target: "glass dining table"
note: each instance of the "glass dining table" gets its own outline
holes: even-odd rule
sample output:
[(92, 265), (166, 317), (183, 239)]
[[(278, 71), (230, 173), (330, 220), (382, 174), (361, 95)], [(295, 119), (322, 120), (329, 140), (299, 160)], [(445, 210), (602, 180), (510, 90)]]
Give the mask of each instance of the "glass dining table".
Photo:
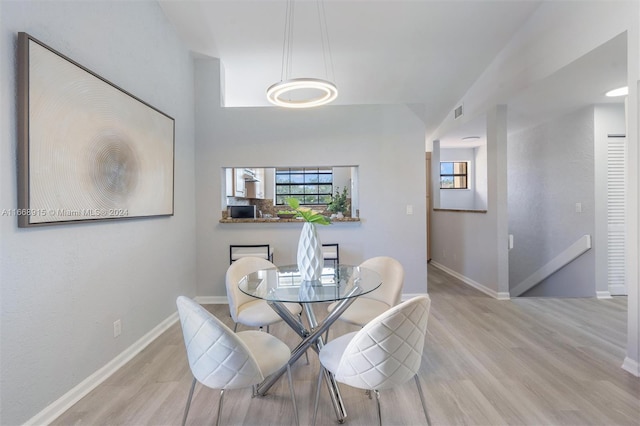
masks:
[[(281, 266), (259, 270), (243, 277), (239, 282), (238, 286), (243, 293), (266, 301), (278, 314), (303, 340), (292, 350), (289, 365), (293, 365), (310, 347), (318, 353), (323, 345), (322, 335), (357, 298), (374, 290), (382, 284), (381, 276), (375, 271), (357, 266), (339, 264), (335, 267), (324, 268), (320, 279), (316, 281), (303, 281), (296, 265)], [(343, 423), (346, 416), (346, 411), (337, 385), (332, 375), (325, 369), (325, 378), (338, 422)], [(313, 309), (313, 303), (338, 302), (334, 309), (319, 323)], [(286, 365), (266, 379), (256, 388), (259, 395), (264, 395), (286, 370)], [(293, 314), (285, 307), (284, 303), (302, 303), (309, 325), (308, 329), (299, 316)]]

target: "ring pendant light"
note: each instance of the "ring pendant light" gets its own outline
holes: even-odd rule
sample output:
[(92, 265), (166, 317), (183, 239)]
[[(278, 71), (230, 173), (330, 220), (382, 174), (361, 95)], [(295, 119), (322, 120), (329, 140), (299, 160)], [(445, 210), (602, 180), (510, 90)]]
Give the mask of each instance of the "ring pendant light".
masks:
[[(327, 79), (311, 78), (290, 78), (292, 68), (293, 56), (294, 14), (294, 0), (288, 0), (286, 13), (282, 60), (281, 80), (268, 88), (266, 93), (269, 101), (275, 105), (288, 108), (309, 108), (328, 104), (337, 98), (338, 92), (336, 85)], [(320, 28), (323, 57), (326, 75), (330, 72), (327, 62), (328, 57), (333, 74), (333, 67), (327, 29), (323, 0), (316, 0)]]

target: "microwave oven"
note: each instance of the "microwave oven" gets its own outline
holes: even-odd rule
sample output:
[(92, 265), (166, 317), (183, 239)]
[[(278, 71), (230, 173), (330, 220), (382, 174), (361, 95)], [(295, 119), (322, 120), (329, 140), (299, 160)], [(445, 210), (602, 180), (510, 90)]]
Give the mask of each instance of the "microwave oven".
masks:
[(256, 207), (257, 206), (253, 205), (243, 206), (229, 206), (230, 214), (230, 218), (245, 218), (256, 219)]

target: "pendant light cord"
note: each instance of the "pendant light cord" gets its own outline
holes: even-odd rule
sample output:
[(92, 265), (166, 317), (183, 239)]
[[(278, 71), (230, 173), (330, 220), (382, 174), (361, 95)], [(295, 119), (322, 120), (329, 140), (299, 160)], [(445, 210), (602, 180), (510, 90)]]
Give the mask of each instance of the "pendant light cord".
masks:
[[(287, 0), (287, 4), (285, 14), (285, 27), (283, 40), (281, 70), (281, 82), (290, 79), (292, 72), (294, 30), (295, 8), (295, 0)], [(321, 44), (323, 61), (326, 79), (335, 81), (335, 74), (328, 31), (325, 5), (324, 0), (316, 0), (317, 13), (320, 32)]]
[[(282, 51), (281, 74), (281, 81), (268, 87), (266, 92), (268, 101), (276, 105), (291, 108), (308, 108), (327, 104), (335, 100), (338, 95), (338, 90), (334, 83), (321, 79), (308, 77), (291, 79), (293, 68), (293, 50), (295, 9), (294, 11), (295, 0), (288, 0), (285, 15), (285, 26)], [(332, 57), (329, 40), (324, 0), (316, 0), (316, 4), (320, 28), (320, 32), (325, 75), (327, 79), (334, 74)], [(302, 96), (292, 97), (291, 93), (304, 93), (310, 89), (314, 96)]]
[(285, 27), (284, 31), (282, 52), (281, 73), (281, 81), (288, 80), (291, 74), (292, 64), (293, 34), (294, 4), (294, 0), (287, 0), (287, 4), (285, 14)]
[[(316, 0), (316, 4), (317, 6), (319, 23), (321, 34), (322, 51), (325, 70), (325, 78), (335, 82), (335, 75), (330, 45), (324, 0)], [(327, 55), (329, 59), (327, 62)], [(330, 73), (328, 72), (330, 67)]]

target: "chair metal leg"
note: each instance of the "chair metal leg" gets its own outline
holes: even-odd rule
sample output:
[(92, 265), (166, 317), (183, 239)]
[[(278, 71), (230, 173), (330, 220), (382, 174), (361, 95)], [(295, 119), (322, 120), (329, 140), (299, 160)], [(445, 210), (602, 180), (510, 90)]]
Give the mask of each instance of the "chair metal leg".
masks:
[(185, 426), (192, 398), (195, 386), (197, 381), (195, 377), (194, 377), (189, 393), (184, 413), (183, 417), (182, 426)]
[(236, 323), (238, 322), (234, 323), (234, 327), (233, 331), (236, 332), (237, 330), (238, 323)]
[(322, 378), (324, 371), (324, 367), (321, 366), (321, 368), (318, 377), (316, 393), (315, 398), (314, 409), (314, 413), (312, 423), (313, 426), (315, 426), (316, 422), (319, 398), (321, 386)]
[(293, 405), (296, 422), (296, 425), (299, 426), (299, 417), (298, 412), (293, 385), (293, 382), (291, 372), (290, 365), (287, 365), (287, 371), (290, 390)]
[(382, 426), (381, 413), (380, 399), (380, 395), (378, 390), (374, 390), (374, 392), (376, 396), (377, 409), (378, 421), (378, 425), (381, 426)]
[(427, 409), (424, 396), (420, 382), (417, 373), (414, 377), (420, 398), (424, 413), (426, 418), (427, 424), (429, 426), (431, 425), (431, 421)]
[(220, 398), (219, 402), (218, 413), (216, 422), (216, 426), (218, 426), (220, 425), (221, 415), (223, 407), (224, 393), (224, 389), (222, 389), (220, 393)]
[[(308, 365), (310, 365), (309, 357), (308, 355), (308, 351), (305, 351), (306, 363)], [(301, 324), (302, 324), (302, 311), (298, 314), (298, 318)]]

